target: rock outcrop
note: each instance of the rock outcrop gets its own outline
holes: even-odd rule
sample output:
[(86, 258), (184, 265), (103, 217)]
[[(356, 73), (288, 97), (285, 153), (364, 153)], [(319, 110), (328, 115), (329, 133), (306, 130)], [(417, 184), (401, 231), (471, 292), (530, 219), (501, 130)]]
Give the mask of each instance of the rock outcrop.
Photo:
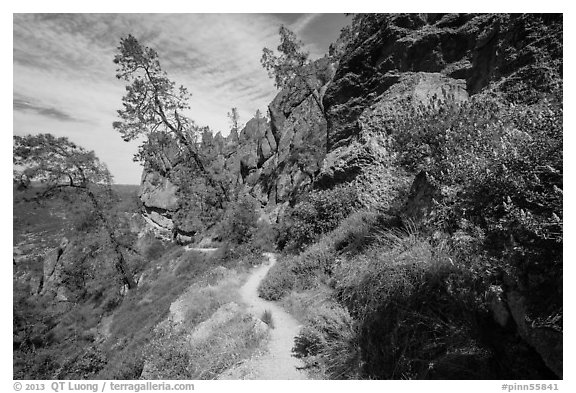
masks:
[[(230, 174), (231, 186), (251, 195), (269, 212), (269, 216), (275, 219), (286, 204), (303, 190), (311, 186), (326, 154), (326, 121), (317, 99), (321, 100), (323, 92), (334, 73), (334, 64), (327, 58), (322, 58), (311, 65), (312, 71), (307, 81), (296, 81), (278, 94), (269, 107), (270, 120), (263, 118), (249, 120), (240, 132), (234, 130), (225, 138), (220, 133), (213, 135), (207, 131), (202, 135), (200, 150), (210, 158), (211, 164), (218, 171)], [(181, 228), (175, 227), (173, 217), (182, 206), (178, 198), (178, 188), (165, 176), (148, 168), (143, 172), (140, 195), (144, 210), (144, 215), (151, 224), (167, 232), (181, 232)]]
[(356, 140), (361, 139), (367, 128), (366, 119), (371, 119), (370, 129), (378, 134), (388, 132), (386, 125), (386, 109), (394, 108), (394, 103), (410, 97), (414, 103), (436, 100), (461, 102), (486, 88), (497, 89), (511, 101), (530, 100), (537, 93), (545, 93), (554, 88), (562, 72), (562, 15), (498, 14), (475, 15), (463, 14), (402, 14), (374, 16), (344, 51), (333, 80), (327, 87), (324, 102), (328, 124), (328, 147), (336, 166), (350, 169), (337, 171), (338, 175), (335, 180), (352, 178), (359, 172), (357, 167), (336, 158)]
[[(385, 183), (388, 176), (382, 166), (387, 156), (387, 138), (395, 131), (389, 128), (389, 120), (400, 104), (461, 103), (470, 96), (488, 89), (494, 90), (510, 101), (531, 101), (535, 95), (551, 91), (562, 74), (562, 15), (506, 14), (413, 14), (375, 15), (366, 18), (353, 36), (338, 41), (331, 54), (309, 65), (304, 78), (297, 78), (279, 93), (269, 105), (269, 120), (252, 118), (240, 132), (234, 130), (226, 137), (205, 132), (201, 139), (201, 147), (221, 169), (231, 174), (233, 185), (255, 197), (273, 218), (303, 191), (311, 187), (330, 187), (343, 182), (356, 182), (359, 189), (369, 188), (378, 182)], [(148, 219), (169, 231), (175, 229), (172, 218), (179, 208), (177, 189), (171, 182), (155, 173), (145, 172), (143, 176), (141, 197)], [(381, 187), (367, 192), (367, 199), (376, 199), (375, 194), (386, 194), (389, 190)]]

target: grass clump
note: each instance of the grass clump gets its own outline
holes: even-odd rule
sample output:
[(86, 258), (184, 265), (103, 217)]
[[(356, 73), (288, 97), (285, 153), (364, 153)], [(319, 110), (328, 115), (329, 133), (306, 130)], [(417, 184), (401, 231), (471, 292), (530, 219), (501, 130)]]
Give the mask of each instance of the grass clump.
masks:
[(272, 316), (272, 312), (268, 310), (265, 310), (262, 315), (260, 319), (265, 323), (271, 328), (274, 328), (274, 324)]
[(295, 341), (293, 351), (296, 357), (303, 359), (309, 370), (330, 379), (358, 379), (361, 366), (361, 356), (358, 329), (358, 325), (346, 310), (333, 301), (315, 309), (313, 314), (309, 316)]
[(274, 301), (281, 299), (293, 289), (295, 282), (295, 274), (293, 273), (290, 259), (284, 258), (279, 258), (278, 262), (271, 268), (265, 278), (263, 279), (258, 288), (258, 294), (262, 299)]
[(280, 300), (293, 290), (303, 291), (323, 285), (329, 285), (332, 279), (334, 266), (341, 256), (347, 254), (357, 254), (375, 239), (373, 234), (380, 226), (389, 224), (393, 221), (386, 216), (364, 211), (358, 211), (347, 217), (337, 228), (323, 236), (318, 242), (311, 245), (299, 255), (282, 257), (276, 265), (272, 267), (258, 288), (260, 297), (269, 300)]
[(157, 330), (151, 342), (145, 350), (146, 365), (142, 375), (147, 379), (193, 379), (198, 380), (215, 379), (225, 371), (253, 355), (261, 346), (266, 336), (265, 332), (255, 329), (255, 319), (239, 310), (235, 315), (213, 328), (210, 335), (200, 340), (191, 340), (187, 332), (173, 324), (169, 324)]

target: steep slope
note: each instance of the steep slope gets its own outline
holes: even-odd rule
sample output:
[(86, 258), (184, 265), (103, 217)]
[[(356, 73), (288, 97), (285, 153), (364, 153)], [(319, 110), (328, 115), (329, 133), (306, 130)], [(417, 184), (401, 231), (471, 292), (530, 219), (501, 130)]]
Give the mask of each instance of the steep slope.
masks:
[(360, 172), (356, 157), (350, 153), (350, 146), (359, 142), (358, 149), (367, 150), (366, 144), (374, 140), (372, 134), (385, 135), (392, 132), (386, 124), (397, 103), (403, 98), (415, 105), (435, 99), (447, 102), (463, 102), (470, 96), (489, 88), (501, 92), (505, 98), (513, 102), (537, 100), (539, 96), (557, 89), (562, 77), (562, 15), (502, 14), (470, 15), (458, 14), (403, 14), (399, 15), (375, 15), (364, 19), (357, 28), (358, 34), (346, 46), (334, 78), (327, 88), (324, 101), (328, 123), (328, 144), (330, 152), (321, 177), (322, 181), (332, 183), (351, 179)]

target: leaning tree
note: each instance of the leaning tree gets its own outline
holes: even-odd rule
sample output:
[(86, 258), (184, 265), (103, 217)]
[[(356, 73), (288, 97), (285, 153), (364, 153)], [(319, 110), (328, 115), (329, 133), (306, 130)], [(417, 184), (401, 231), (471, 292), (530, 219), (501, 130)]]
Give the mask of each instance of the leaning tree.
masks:
[(13, 147), (14, 181), (21, 187), (29, 186), (33, 182), (40, 182), (42, 186), (35, 199), (41, 200), (61, 196), (73, 196), (87, 201), (93, 212), (94, 226), (101, 230), (106, 248), (112, 251), (114, 256), (114, 266), (123, 282), (130, 290), (137, 286), (124, 254), (128, 248), (119, 239), (115, 230), (116, 226), (109, 215), (110, 208), (105, 202), (112, 192), (111, 185), (112, 177), (106, 166), (98, 159), (93, 151), (89, 151), (77, 145), (64, 137), (56, 137), (47, 133), (35, 135), (14, 136)]
[(125, 141), (140, 140), (139, 150), (134, 159), (162, 174), (178, 187), (180, 207), (174, 217), (175, 231), (193, 232), (205, 225), (212, 225), (219, 212), (223, 210), (225, 203), (230, 201), (231, 195), (229, 188), (231, 182), (214, 171), (208, 156), (200, 148), (200, 141), (203, 128), (198, 126), (183, 113), (190, 108), (188, 101), (191, 95), (184, 86), (177, 87), (161, 67), (158, 54), (154, 49), (144, 46), (131, 34), (121, 40), (113, 62), (117, 65), (116, 77), (127, 82), (126, 93), (122, 99), (122, 109), (117, 111), (119, 120), (114, 122), (113, 126), (121, 135)]
[(322, 88), (325, 83), (320, 76), (315, 63), (310, 59), (309, 54), (303, 49), (304, 43), (297, 38), (296, 34), (284, 26), (279, 28), (280, 44), (277, 48), (277, 54), (272, 50), (268, 48), (263, 48), (263, 53), (261, 59), (262, 66), (267, 70), (269, 77), (274, 79), (276, 88), (283, 89), (287, 87), (294, 82), (301, 84), (313, 98), (321, 114), (326, 122), (328, 120), (322, 100), (323, 93)]
[(126, 93), (122, 99), (122, 109), (117, 111), (120, 120), (114, 122), (113, 126), (121, 135), (126, 142), (143, 137), (145, 139), (134, 159), (144, 163), (149, 163), (162, 153), (164, 146), (157, 141), (170, 139), (170, 146), (175, 146), (179, 149), (180, 159), (191, 161), (200, 175), (213, 187), (221, 191), (224, 198), (228, 195), (223, 184), (213, 177), (206, 165), (196, 142), (202, 130), (182, 112), (190, 108), (188, 101), (191, 95), (183, 85), (176, 87), (176, 83), (168, 78), (167, 73), (162, 70), (158, 54), (153, 48), (144, 46), (131, 34), (121, 40), (113, 62), (117, 65), (116, 77), (127, 82)]

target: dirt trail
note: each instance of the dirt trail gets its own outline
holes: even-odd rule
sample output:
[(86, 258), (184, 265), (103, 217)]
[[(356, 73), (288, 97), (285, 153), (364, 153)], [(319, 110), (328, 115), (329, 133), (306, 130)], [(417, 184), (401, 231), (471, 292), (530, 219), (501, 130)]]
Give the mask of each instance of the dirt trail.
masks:
[(243, 364), (238, 369), (232, 370), (222, 377), (222, 379), (247, 379), (270, 380), (284, 380), (307, 379), (306, 373), (297, 369), (303, 366), (302, 361), (292, 356), (292, 350), (295, 336), (299, 333), (300, 324), (281, 307), (273, 302), (264, 300), (258, 297), (257, 290), (258, 286), (269, 270), (276, 262), (276, 256), (271, 253), (263, 254), (268, 258), (268, 262), (255, 269), (240, 290), (243, 302), (248, 306), (248, 311), (257, 318), (261, 318), (265, 310), (271, 311), (274, 328), (270, 330), (270, 338), (267, 352), (262, 355)]
[(218, 248), (207, 248), (193, 247), (189, 245), (188, 245), (183, 248), (187, 251), (197, 251), (207, 253), (209, 254), (214, 252), (218, 250)]

